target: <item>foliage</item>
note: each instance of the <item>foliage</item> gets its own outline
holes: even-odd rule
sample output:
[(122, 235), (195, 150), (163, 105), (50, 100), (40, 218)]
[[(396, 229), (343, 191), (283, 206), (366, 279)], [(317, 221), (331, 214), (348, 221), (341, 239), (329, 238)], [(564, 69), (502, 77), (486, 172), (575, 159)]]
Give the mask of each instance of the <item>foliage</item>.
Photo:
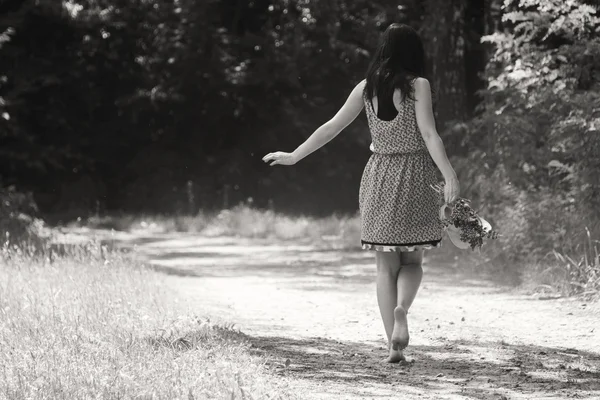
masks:
[[(500, 163), (507, 165), (512, 182), (525, 189), (540, 187), (568, 189), (582, 187), (581, 196), (590, 201), (598, 191), (598, 181), (592, 178), (600, 167), (600, 163), (595, 163), (600, 153), (600, 140), (598, 134), (600, 127), (599, 89), (600, 69), (600, 19), (596, 17), (594, 8), (574, 1), (566, 2), (556, 0), (548, 2), (522, 1), (514, 11), (505, 14), (504, 21), (513, 24), (513, 33), (499, 33), (483, 38), (496, 46), (488, 67), (488, 89), (485, 94), (484, 111), (476, 127), (487, 133), (478, 138), (474, 134), (470, 139), (486, 140), (482, 147), (487, 150), (486, 161), (492, 167)], [(506, 7), (510, 7), (513, 2), (506, 1)], [(539, 2), (539, 9), (533, 9)]]
[(14, 187), (0, 188), (0, 245), (10, 247), (16, 245), (41, 246), (44, 242), (44, 224), (42, 220), (37, 218), (38, 210), (37, 205), (33, 199), (32, 193), (21, 193), (16, 191)]
[(463, 144), (470, 152), (468, 158), (461, 162), (462, 181), (472, 184), (468, 189), (473, 199), (489, 208), (486, 214), (494, 217), (500, 230), (510, 236), (501, 240), (503, 256), (514, 260), (526, 258), (539, 260), (552, 249), (573, 252), (585, 238), (584, 227), (588, 227), (593, 238), (600, 236), (600, 200), (600, 37), (600, 20), (594, 8), (581, 2), (556, 0), (542, 1), (531, 0), (513, 1), (504, 2), (503, 22), (507, 30), (483, 37), (485, 42), (493, 44), (494, 50), (486, 69), (487, 89), (481, 92), (483, 97), (479, 115), (468, 125), (456, 130), (464, 135)]
[[(108, 207), (129, 202), (137, 209), (165, 207), (190, 179), (195, 180), (200, 191), (212, 193), (225, 183), (249, 194), (255, 189), (241, 174), (262, 167), (259, 156), (265, 147), (298, 145), (298, 132), (306, 136), (317, 124), (308, 122), (299, 110), (323, 108), (321, 116), (330, 115), (343, 97), (327, 95), (337, 89), (344, 94), (358, 78), (346, 65), (366, 60), (364, 36), (352, 34), (355, 27), (364, 22), (353, 20), (360, 8), (353, 6), (324, 6), (312, 11), (302, 2), (242, 2), (146, 1), (122, 2), (114, 0), (94, 1), (67, 1), (62, 8), (49, 3), (23, 5), (2, 38), (4, 56), (0, 64), (4, 79), (0, 92), (5, 119), (0, 134), (3, 139), (2, 169), (5, 179), (16, 179), (48, 196), (47, 203), (60, 208), (71, 208), (72, 195), (58, 185), (77, 187), (81, 180), (91, 180), (94, 190), (80, 199), (80, 208), (91, 208), (108, 193), (112, 194)], [(151, 204), (154, 192), (141, 204), (135, 202), (139, 189), (156, 187), (158, 179), (163, 192), (172, 194)], [(278, 132), (286, 125), (284, 137)], [(343, 27), (336, 15), (342, 15)]]
[[(42, 210), (67, 211), (76, 216), (100, 209), (154, 212), (187, 212), (188, 181), (192, 184), (197, 209), (233, 205), (251, 196), (264, 208), (272, 200), (277, 208), (325, 213), (341, 210), (355, 212), (356, 190), (368, 151), (368, 135), (365, 120), (354, 124), (334, 142), (294, 170), (269, 169), (259, 160), (265, 151), (292, 149), (337, 111), (352, 88), (361, 79), (380, 31), (395, 20), (409, 23), (422, 31), (434, 65), (443, 65), (435, 71), (444, 76), (444, 68), (459, 67), (466, 54), (460, 45), (448, 53), (446, 47), (433, 45), (438, 35), (456, 43), (479, 43), (480, 30), (473, 34), (467, 21), (454, 30), (455, 22), (471, 10), (483, 9), (484, 0), (468, 2), (472, 7), (461, 7), (458, 17), (434, 24), (426, 14), (444, 2), (438, 0), (390, 2), (386, 1), (228, 0), (193, 1), (189, 0), (61, 0), (14, 2), (0, 14), (0, 147), (0, 173), (4, 182), (34, 191)], [(466, 73), (459, 73), (459, 80), (439, 79), (444, 94), (439, 109), (444, 119), (456, 117), (464, 97)], [(452, 58), (451, 64), (437, 59)]]

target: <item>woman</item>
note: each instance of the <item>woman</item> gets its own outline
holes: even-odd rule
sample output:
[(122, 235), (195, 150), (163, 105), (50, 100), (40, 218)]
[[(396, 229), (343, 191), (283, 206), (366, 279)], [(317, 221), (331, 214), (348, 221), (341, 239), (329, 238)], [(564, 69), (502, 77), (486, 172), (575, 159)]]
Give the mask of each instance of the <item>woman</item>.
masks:
[(363, 249), (375, 251), (377, 267), (377, 298), (388, 341), (389, 353), (387, 362), (398, 362), (404, 359), (403, 352), (409, 341), (407, 314), (421, 283), (423, 250), (438, 247), (441, 243), (443, 229), (439, 215), (441, 201), (431, 186), (437, 182), (435, 165), (445, 178), (444, 201), (450, 204), (459, 195), (459, 185), (456, 174), (449, 162), (442, 142), (436, 130), (429, 82), (423, 78), (425, 59), (422, 41), (415, 30), (404, 24), (391, 24), (384, 33), (367, 73), (367, 77), (356, 86), (339, 112), (329, 121), (320, 127), (292, 153), (278, 152), (268, 154), (262, 159), (271, 165), (293, 165), (330, 141), (352, 122), (365, 106), (372, 139), (373, 154), (365, 167), (360, 186), (359, 203), (361, 218), (361, 240)]

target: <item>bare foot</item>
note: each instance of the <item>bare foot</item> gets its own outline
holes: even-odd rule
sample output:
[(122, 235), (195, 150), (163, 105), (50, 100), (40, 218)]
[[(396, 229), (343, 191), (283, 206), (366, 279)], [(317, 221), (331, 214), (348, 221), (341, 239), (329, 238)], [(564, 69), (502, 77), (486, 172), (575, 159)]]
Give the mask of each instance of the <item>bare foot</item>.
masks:
[(394, 363), (405, 362), (406, 360), (401, 350), (394, 350), (390, 348), (390, 352), (388, 358), (384, 360), (389, 363)]
[(394, 314), (395, 321), (394, 325), (391, 340), (391, 350), (399, 351), (407, 347), (409, 342), (409, 338), (408, 325), (406, 312), (401, 306), (395, 307)]

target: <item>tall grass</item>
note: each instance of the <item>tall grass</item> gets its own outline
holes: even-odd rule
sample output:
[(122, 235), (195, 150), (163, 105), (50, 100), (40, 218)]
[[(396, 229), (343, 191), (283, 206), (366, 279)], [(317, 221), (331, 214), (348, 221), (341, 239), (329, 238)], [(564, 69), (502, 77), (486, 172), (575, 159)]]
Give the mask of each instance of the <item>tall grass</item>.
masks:
[(562, 293), (568, 295), (597, 295), (600, 291), (600, 242), (592, 239), (590, 231), (586, 228), (586, 234), (585, 238), (581, 240), (580, 246), (576, 246), (572, 252), (552, 250), (543, 261), (538, 263), (531, 268), (528, 275), (530, 280), (546, 287), (556, 289)]
[(208, 236), (230, 236), (263, 239), (306, 241), (317, 245), (323, 243), (347, 247), (356, 247), (360, 245), (360, 220), (357, 215), (351, 216), (336, 215), (320, 218), (305, 216), (291, 216), (269, 210), (259, 210), (243, 204), (230, 209), (223, 210), (217, 213), (200, 212), (194, 216), (135, 216), (127, 215), (98, 218), (91, 218), (86, 222), (87, 226), (97, 228), (110, 228), (121, 230), (149, 229), (161, 232), (185, 232), (198, 233)]
[(247, 344), (229, 329), (217, 327), (189, 313), (186, 307), (162, 286), (159, 275), (146, 269), (135, 261), (118, 254), (110, 253), (96, 244), (90, 244), (68, 255), (53, 259), (33, 258), (12, 247), (4, 247), (0, 259), (0, 398), (11, 399), (209, 399), (295, 399), (281, 381), (275, 382), (261, 361), (250, 356)]

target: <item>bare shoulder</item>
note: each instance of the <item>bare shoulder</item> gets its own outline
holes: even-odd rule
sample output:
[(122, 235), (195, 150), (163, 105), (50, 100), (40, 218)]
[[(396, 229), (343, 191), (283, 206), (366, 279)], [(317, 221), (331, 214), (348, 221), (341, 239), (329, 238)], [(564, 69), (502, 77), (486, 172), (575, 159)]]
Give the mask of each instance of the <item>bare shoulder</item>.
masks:
[(420, 92), (422, 93), (427, 92), (431, 92), (431, 85), (430, 85), (428, 80), (424, 78), (416, 78), (414, 84), (415, 88), (415, 92)]
[(417, 98), (428, 95), (431, 96), (431, 87), (429, 81), (425, 78), (420, 77), (416, 79), (415, 78), (414, 85), (415, 95)]
[(361, 99), (361, 102), (366, 85), (366, 79), (364, 79), (361, 81), (355, 86), (350, 95), (351, 98), (356, 99)]

